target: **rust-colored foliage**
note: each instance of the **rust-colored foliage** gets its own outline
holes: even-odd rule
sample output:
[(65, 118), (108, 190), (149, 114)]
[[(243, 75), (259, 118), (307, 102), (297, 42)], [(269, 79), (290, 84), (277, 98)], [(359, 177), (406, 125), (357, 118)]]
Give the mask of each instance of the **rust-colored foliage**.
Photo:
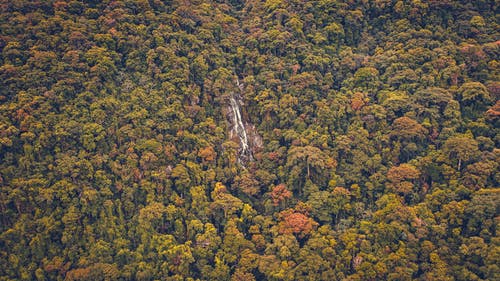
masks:
[(213, 148), (214, 147), (208, 146), (199, 150), (198, 155), (199, 157), (203, 158), (204, 161), (214, 161), (216, 158), (217, 154)]
[(488, 109), (486, 113), (489, 118), (494, 119), (499, 117), (500, 115), (500, 100), (498, 101), (496, 101), (495, 105), (494, 105), (489, 109)]
[(392, 135), (403, 139), (424, 138), (427, 133), (427, 129), (426, 129), (420, 124), (415, 120), (408, 117), (401, 117), (394, 120), (392, 127), (393, 127), (393, 131)]
[(276, 186), (275, 186), (271, 192), (271, 196), (272, 200), (274, 206), (277, 206), (284, 201), (288, 199), (292, 196), (292, 193), (288, 190), (284, 184), (280, 184)]
[(420, 172), (413, 166), (409, 164), (402, 164), (399, 166), (391, 167), (388, 172), (387, 177), (391, 182), (396, 183), (400, 183), (401, 181), (408, 180), (412, 180), (416, 179), (420, 176)]
[(498, 1), (482, 0), (267, 1), (111, 0), (0, 0), (0, 280), (441, 280), (498, 280), (498, 206), (500, 158), (499, 139), (500, 107)]
[(358, 92), (356, 93), (355, 93), (351, 100), (351, 108), (356, 111), (360, 110), (365, 104), (364, 97), (363, 93)]
[(314, 228), (318, 226), (318, 223), (311, 218), (304, 214), (293, 210), (289, 209), (284, 211), (279, 214), (281, 220), (279, 224), (279, 232), (282, 234), (296, 234), (299, 238), (303, 238), (312, 232)]
[(412, 191), (414, 185), (412, 182), (420, 177), (420, 171), (413, 166), (409, 164), (402, 164), (399, 166), (391, 167), (387, 174), (387, 178), (392, 184), (398, 192), (404, 193), (408, 193)]

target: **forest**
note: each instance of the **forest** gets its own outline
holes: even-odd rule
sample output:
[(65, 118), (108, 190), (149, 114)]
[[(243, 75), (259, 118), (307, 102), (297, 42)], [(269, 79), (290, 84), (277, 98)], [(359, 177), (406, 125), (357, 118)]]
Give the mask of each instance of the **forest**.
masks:
[(456, 281), (500, 280), (500, 31), (500, 2), (496, 0), (21, 0), (0, 0), (0, 281), (27, 280), (135, 280), (196, 281), (387, 280)]

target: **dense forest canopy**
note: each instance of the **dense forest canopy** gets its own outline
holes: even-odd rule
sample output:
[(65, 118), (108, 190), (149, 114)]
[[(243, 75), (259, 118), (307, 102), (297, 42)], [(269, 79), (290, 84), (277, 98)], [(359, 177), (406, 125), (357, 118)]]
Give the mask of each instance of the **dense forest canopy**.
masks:
[(445, 280), (500, 280), (500, 239), (498, 235), (500, 207), (500, 49), (499, 2), (495, 0), (261, 0), (79, 0), (0, 0), (0, 280)]

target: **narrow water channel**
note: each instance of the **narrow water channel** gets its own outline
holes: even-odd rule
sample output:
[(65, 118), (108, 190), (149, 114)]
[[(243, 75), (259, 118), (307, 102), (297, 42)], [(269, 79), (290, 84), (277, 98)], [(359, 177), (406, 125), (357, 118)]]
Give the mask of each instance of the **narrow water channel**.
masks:
[(241, 164), (249, 160), (253, 160), (252, 153), (250, 148), (249, 139), (247, 133), (246, 128), (241, 112), (241, 99), (238, 95), (234, 94), (230, 98), (230, 106), (232, 114), (232, 125), (230, 133), (230, 137), (232, 138), (236, 136), (239, 140), (240, 146), (239, 152), (238, 159)]

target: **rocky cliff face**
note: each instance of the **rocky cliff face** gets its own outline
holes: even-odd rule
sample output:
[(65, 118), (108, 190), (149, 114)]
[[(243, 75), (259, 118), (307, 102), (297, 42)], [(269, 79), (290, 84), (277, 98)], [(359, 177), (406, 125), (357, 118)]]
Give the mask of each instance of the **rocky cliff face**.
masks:
[(239, 146), (238, 155), (238, 162), (244, 166), (248, 162), (254, 160), (253, 154), (257, 150), (262, 148), (263, 143), (261, 137), (256, 130), (255, 126), (248, 121), (244, 112), (244, 104), (241, 92), (242, 92), (243, 86), (236, 80), (237, 85), (240, 90), (240, 93), (232, 93), (229, 97), (226, 116), (229, 126), (229, 138), (238, 142)]

